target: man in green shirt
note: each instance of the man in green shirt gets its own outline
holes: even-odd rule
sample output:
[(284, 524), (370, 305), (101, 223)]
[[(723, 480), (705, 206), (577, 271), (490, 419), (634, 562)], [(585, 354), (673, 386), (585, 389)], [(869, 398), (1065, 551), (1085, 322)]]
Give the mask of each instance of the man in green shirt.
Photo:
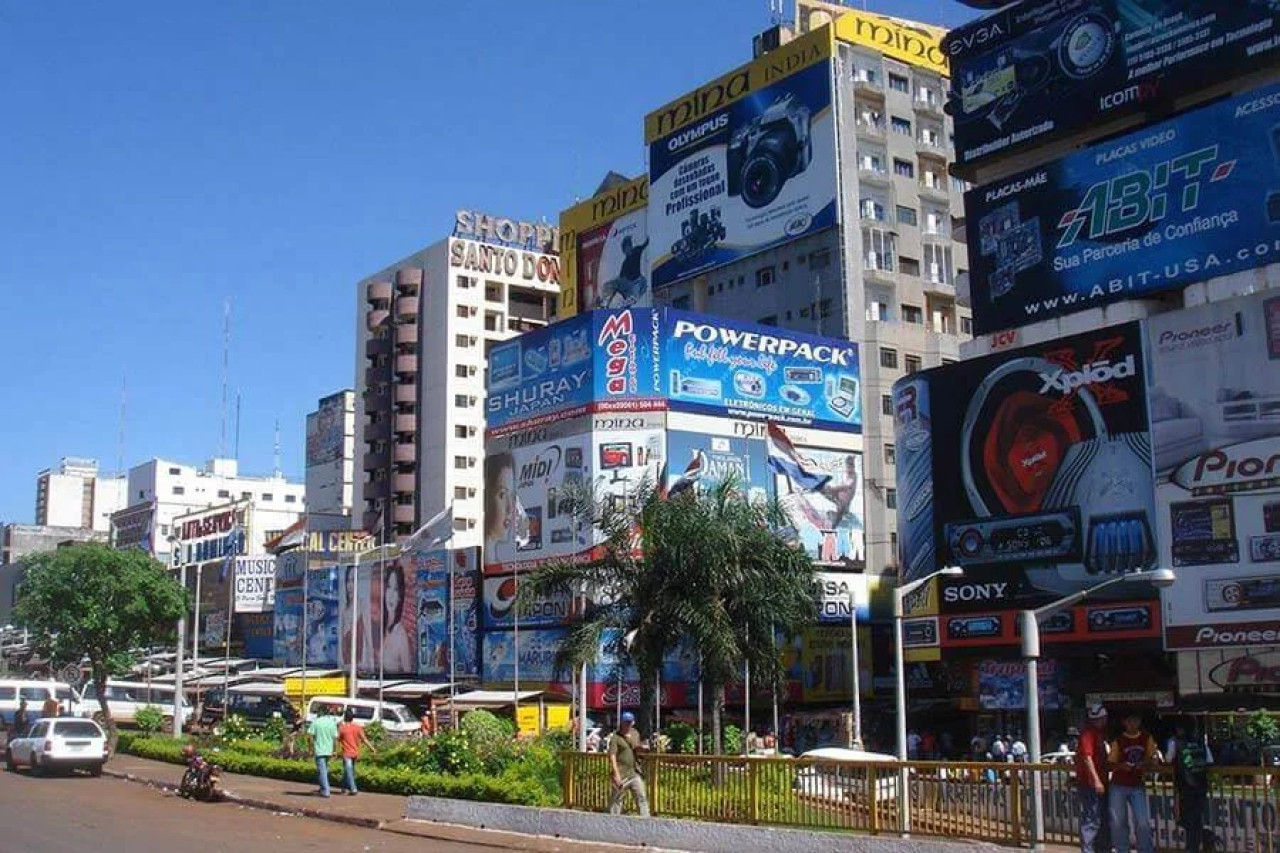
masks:
[(338, 734), (337, 719), (332, 714), (332, 709), (326, 705), (322, 705), (317, 708), (317, 718), (309, 725), (308, 732), (313, 741), (313, 750), (318, 773), (319, 795), (325, 798), (330, 797), (329, 761), (333, 754), (335, 742)]
[(639, 733), (634, 729), (635, 717), (631, 712), (623, 712), (617, 730), (609, 738), (608, 751), (613, 791), (609, 809), (611, 814), (617, 815), (621, 813), (622, 801), (627, 791), (631, 792), (641, 817), (650, 817), (646, 787), (638, 768), (636, 753), (641, 746)]

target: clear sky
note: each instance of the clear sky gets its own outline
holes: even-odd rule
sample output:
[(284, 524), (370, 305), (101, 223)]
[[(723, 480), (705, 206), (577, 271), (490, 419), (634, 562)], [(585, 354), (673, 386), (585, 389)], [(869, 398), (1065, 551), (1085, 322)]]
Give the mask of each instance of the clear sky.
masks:
[[(126, 466), (157, 455), (197, 465), (217, 452), (220, 434), (223, 301), (231, 302), (230, 396), (243, 398), (239, 448), (242, 472), (269, 473), (273, 466), (273, 428), (279, 422), (284, 473), (301, 476), (305, 415), (322, 395), (353, 385), (355, 281), (446, 235), (459, 206), (549, 222), (611, 169), (637, 175), (643, 166), (642, 123), (645, 112), (749, 59), (751, 35), (769, 25), (768, 0), (549, 0), (545, 2), (373, 2), (225, 0), (206, 3), (0, 0), (0, 442), (0, 521), (33, 521), (35, 474), (65, 455), (97, 457), (105, 470), (117, 467), (121, 385), (127, 383), (124, 452)], [(869, 0), (869, 10), (953, 26), (976, 13), (954, 0)]]

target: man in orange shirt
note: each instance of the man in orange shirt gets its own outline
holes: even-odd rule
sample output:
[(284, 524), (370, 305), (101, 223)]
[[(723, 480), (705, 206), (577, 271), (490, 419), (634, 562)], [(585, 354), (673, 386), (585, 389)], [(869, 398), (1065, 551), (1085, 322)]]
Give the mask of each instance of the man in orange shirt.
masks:
[(354, 722), (354, 712), (349, 708), (344, 714), (343, 722), (338, 728), (338, 739), (341, 751), (344, 771), (344, 786), (348, 795), (354, 795), (358, 793), (355, 776), (355, 764), (360, 754), (361, 745), (367, 747), (373, 751), (377, 752), (368, 739), (363, 727)]

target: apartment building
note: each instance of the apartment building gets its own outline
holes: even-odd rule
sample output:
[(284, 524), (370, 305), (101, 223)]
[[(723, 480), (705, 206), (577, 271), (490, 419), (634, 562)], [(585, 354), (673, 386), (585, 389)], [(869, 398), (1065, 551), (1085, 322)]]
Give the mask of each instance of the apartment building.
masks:
[(388, 540), (404, 536), (447, 505), (454, 505), (455, 547), (480, 546), (483, 505), (484, 408), (488, 351), (494, 344), (547, 323), (554, 314), (559, 287), (558, 233), (555, 227), (459, 209), (451, 235), (362, 280), (357, 287), (357, 334), (355, 416), (355, 448), (361, 459), (353, 490), (356, 517), (366, 530), (381, 532)]
[(82, 528), (105, 534), (110, 528), (110, 515), (125, 505), (126, 480), (123, 476), (101, 476), (97, 460), (77, 457), (63, 457), (56, 467), (43, 470), (37, 475), (36, 488), (35, 524), (39, 526)]

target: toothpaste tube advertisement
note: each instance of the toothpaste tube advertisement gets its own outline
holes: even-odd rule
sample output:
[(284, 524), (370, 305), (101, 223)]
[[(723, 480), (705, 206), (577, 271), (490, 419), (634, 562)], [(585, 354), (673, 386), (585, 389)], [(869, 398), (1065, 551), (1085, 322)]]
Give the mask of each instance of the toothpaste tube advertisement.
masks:
[(769, 419), (785, 425), (819, 426), (836, 431), (861, 432), (862, 425), (860, 374), (857, 344), (850, 342), (668, 309), (665, 314), (661, 367), (670, 410), (752, 419)]
[(1168, 649), (1208, 649), (1280, 642), (1280, 291), (1274, 290), (1154, 316), (1147, 322), (1152, 439), (1157, 473), (1156, 489), (1161, 565), (1174, 569), (1177, 580), (1162, 593), (1166, 614), (1165, 637)]
[[(994, 611), (1036, 606), (1125, 573), (1154, 568), (1159, 563), (1150, 435), (1147, 422), (1143, 344), (1138, 323), (1130, 323), (938, 368), (900, 380), (895, 389), (898, 408), (896, 446), (918, 452), (919, 400), (927, 399), (932, 476), (916, 468), (925, 459), (912, 457), (898, 466), (899, 508), (912, 521), (902, 536), (905, 576), (909, 581), (951, 564), (965, 569), (963, 579), (947, 578), (940, 597), (941, 613), (971, 612), (974, 601)], [(932, 499), (933, 542), (918, 534), (914, 509)], [(1126, 584), (1120, 595), (1151, 598), (1147, 585)], [(998, 620), (988, 625), (963, 626), (963, 631), (1005, 633)], [(909, 393), (921, 383), (927, 383), (927, 396)]]
[(836, 224), (835, 130), (832, 103), (831, 32), (827, 27), (801, 37), (646, 116), (650, 187), (648, 217), (652, 287), (660, 287)]
[(1046, 165), (970, 191), (966, 199), (975, 334), (985, 334), (1280, 262), (1280, 84), (1273, 84), (1103, 143)]
[(556, 658), (561, 644), (568, 631), (564, 629), (544, 629), (524, 630), (517, 631), (488, 631), (483, 636), (483, 681), (492, 684), (512, 684), (517, 678), (522, 689), (540, 689), (550, 684), (571, 681), (571, 668), (567, 666), (559, 673), (556, 668)]
[(950, 60), (952, 89), (948, 111), (955, 117), (956, 163), (972, 164), (1011, 149), (1062, 136), (1174, 102), (1210, 84), (1261, 69), (1275, 62), (1280, 11), (1272, 0), (1035, 0), (1014, 5), (950, 31), (941, 47)]

